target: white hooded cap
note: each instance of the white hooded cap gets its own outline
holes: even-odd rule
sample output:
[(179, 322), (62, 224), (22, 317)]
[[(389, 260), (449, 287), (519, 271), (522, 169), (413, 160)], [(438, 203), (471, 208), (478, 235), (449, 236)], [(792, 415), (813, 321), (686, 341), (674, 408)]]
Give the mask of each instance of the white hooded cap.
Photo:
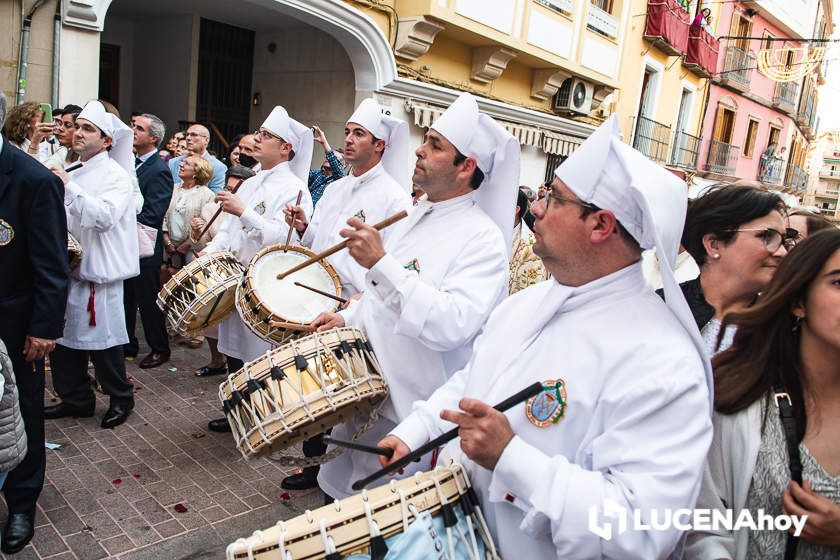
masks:
[(666, 304), (687, 331), (704, 360), (709, 390), (712, 397), (712, 372), (705, 348), (690, 310), (674, 276), (674, 268), (687, 210), (687, 186), (683, 181), (662, 166), (652, 161), (620, 140), (616, 116), (612, 116), (600, 127), (565, 161), (555, 171), (555, 175), (581, 200), (613, 212), (618, 220), (643, 249), (654, 249), (660, 262)]
[(291, 144), (296, 156), (289, 162), (290, 170), (306, 184), (308, 180), (313, 148), (313, 133), (311, 129), (290, 117), (284, 107), (276, 106), (262, 124), (262, 127)]
[(111, 148), (108, 153), (110, 158), (116, 162), (132, 176), (135, 172), (133, 149), (133, 131), (115, 115), (107, 112), (101, 102), (97, 100), (91, 100), (84, 107), (77, 118), (86, 119), (97, 127), (106, 135), (112, 139)]
[(485, 177), (476, 193), (476, 203), (487, 213), (500, 229), (504, 237), (508, 253), (510, 253), (514, 224), (514, 217), (519, 183), (520, 161), (520, 146), (518, 141), (503, 127), (486, 114), (480, 112), (475, 98), (470, 93), (462, 93), (442, 115), (435, 120), (431, 127), (452, 143), (461, 154), (475, 158), (479, 169), (484, 173)]
[(384, 114), (375, 99), (367, 98), (361, 102), (347, 122), (360, 125), (378, 139), (384, 140), (386, 144), (382, 159), (382, 166), (391, 177), (405, 189), (409, 190), (411, 182), (408, 153), (409, 132), (408, 123)]

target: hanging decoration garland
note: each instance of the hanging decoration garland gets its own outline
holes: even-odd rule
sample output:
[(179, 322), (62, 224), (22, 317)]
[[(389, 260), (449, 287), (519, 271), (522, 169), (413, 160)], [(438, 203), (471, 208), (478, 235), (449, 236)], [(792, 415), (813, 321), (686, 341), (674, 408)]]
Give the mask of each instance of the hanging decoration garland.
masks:
[[(814, 70), (825, 58), (826, 47), (788, 47), (777, 49), (763, 49), (758, 52), (758, 68), (761, 73), (777, 82), (788, 82), (797, 81)], [(791, 54), (793, 60), (789, 61)]]

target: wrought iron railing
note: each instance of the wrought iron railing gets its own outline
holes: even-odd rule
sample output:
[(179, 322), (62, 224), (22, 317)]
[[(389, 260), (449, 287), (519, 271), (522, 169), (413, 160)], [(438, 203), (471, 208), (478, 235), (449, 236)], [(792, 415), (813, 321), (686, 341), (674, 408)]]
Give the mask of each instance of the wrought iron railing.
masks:
[(726, 48), (724, 67), (721, 74), (721, 78), (729, 81), (738, 83), (744, 86), (749, 87), (754, 68), (756, 67), (755, 58), (753, 55), (737, 47), (731, 46)]
[(799, 84), (795, 82), (779, 82), (776, 86), (773, 101), (774, 104), (791, 110), (796, 107), (796, 101), (797, 91)]
[(740, 147), (732, 145), (728, 143), (716, 140), (711, 140), (710, 142), (708, 159), (706, 163), (706, 169), (712, 172), (727, 175), (733, 175), (736, 167), (739, 155)]
[(701, 138), (679, 130), (675, 134), (673, 146), (671, 154), (670, 164), (682, 167), (691, 168), (696, 168), (701, 140)]
[(638, 116), (636, 122), (634, 141), (633, 147), (638, 150), (653, 160), (663, 163), (667, 162), (669, 154), (668, 150), (671, 132), (671, 127), (642, 116)]
[(783, 175), (784, 161), (782, 158), (774, 156), (761, 156), (760, 161), (758, 177), (756, 178), (763, 183), (774, 184), (781, 184)]

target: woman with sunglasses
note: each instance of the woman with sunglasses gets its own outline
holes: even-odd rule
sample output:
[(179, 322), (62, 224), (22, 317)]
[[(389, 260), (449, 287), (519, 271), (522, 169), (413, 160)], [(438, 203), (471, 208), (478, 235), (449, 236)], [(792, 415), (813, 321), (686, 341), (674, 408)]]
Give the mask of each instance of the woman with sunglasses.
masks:
[(795, 233), (787, 227), (786, 206), (778, 195), (754, 187), (739, 185), (718, 185), (689, 203), (682, 239), (682, 244), (700, 267), (700, 275), (696, 279), (683, 283), (681, 287), (710, 353), (713, 354), (728, 347), (734, 332), (734, 327), (730, 327), (720, 336), (721, 320), (729, 313), (742, 311), (751, 305), (759, 294), (768, 285), (781, 261), (795, 242)]
[[(773, 279), (752, 308), (726, 318), (739, 327), (731, 347), (714, 357), (714, 435), (696, 508), (706, 510), (732, 510), (736, 516), (743, 510), (762, 511), (769, 516), (797, 516), (802, 527), (798, 542), (783, 530), (697, 530), (688, 535), (686, 559), (818, 559), (840, 558), (840, 424), (840, 298), (840, 230), (832, 229), (814, 234), (799, 244), (783, 261)], [(800, 519), (807, 516), (803, 527)]]

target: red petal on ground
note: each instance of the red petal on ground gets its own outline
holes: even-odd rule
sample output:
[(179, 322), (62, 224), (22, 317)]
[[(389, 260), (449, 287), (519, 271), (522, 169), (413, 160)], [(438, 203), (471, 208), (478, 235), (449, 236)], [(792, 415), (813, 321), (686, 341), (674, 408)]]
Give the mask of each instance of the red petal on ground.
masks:
[(291, 497), (289, 493), (287, 492), (283, 492), (280, 496), (282, 500), (287, 501), (291, 499)]
[(140, 478), (140, 474), (136, 473), (133, 473), (133, 475), (131, 475), (135, 478), (139, 478), (138, 479)]
[(188, 511), (187, 507), (180, 503), (173, 505), (173, 508), (176, 512), (180, 513), (184, 513)]
[(130, 381), (134, 380), (134, 377), (130, 375), (127, 375), (127, 380)]
[(122, 480), (119, 478), (112, 480), (113, 484), (117, 485), (121, 484)]

